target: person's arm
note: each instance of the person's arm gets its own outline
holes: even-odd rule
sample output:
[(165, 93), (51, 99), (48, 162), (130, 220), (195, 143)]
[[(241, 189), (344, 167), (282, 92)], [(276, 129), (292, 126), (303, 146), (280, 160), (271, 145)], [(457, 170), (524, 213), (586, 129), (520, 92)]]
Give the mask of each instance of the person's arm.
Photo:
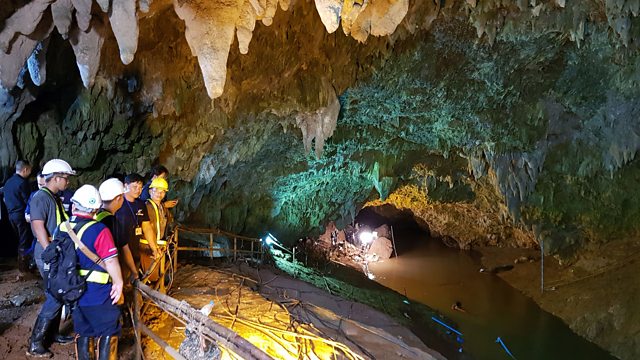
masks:
[(136, 280), (138, 279), (138, 275), (137, 268), (133, 259), (132, 254), (128, 245), (128, 244), (123, 247), (122, 248), (122, 254), (121, 254), (124, 258), (125, 263), (129, 269), (132, 275), (132, 280)]
[(143, 232), (144, 238), (148, 241), (149, 245), (151, 248), (153, 253), (156, 258), (160, 256), (160, 253), (157, 244), (155, 231), (151, 225), (150, 221), (144, 221), (141, 225)]
[(33, 220), (32, 219), (31, 224), (32, 231), (36, 237), (37, 240), (43, 248), (45, 248), (49, 245), (50, 241), (47, 231), (45, 227), (45, 224), (43, 220)]
[(26, 207), (28, 203), (31, 191), (31, 188), (28, 183), (29, 182), (25, 181), (21, 184), (20, 189), (20, 199), (24, 208), (26, 208)]
[(112, 300), (112, 304), (116, 304), (122, 295), (123, 283), (120, 266), (118, 260), (117, 256), (108, 259), (104, 261), (105, 268), (109, 274), (112, 280), (112, 284), (111, 288), (110, 297)]
[(104, 260), (102, 267), (109, 273), (112, 283), (110, 294), (110, 298), (112, 299), (112, 304), (117, 304), (120, 299), (121, 299), (123, 287), (123, 283), (121, 271), (117, 255), (118, 253), (111, 233), (108, 228), (105, 227), (97, 236), (94, 243), (94, 247), (96, 250), (96, 254)]
[(168, 209), (176, 206), (179, 200), (180, 199), (177, 199), (173, 200), (168, 200), (163, 203), (164, 207)]

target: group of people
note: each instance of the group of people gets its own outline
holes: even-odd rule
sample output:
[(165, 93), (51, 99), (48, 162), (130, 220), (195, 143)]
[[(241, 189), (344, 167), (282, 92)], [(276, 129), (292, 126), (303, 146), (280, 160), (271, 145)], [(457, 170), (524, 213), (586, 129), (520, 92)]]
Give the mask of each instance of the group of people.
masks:
[(166, 245), (165, 235), (170, 218), (168, 209), (176, 206), (177, 200), (164, 201), (168, 190), (167, 169), (161, 165), (153, 168), (150, 181), (145, 185), (143, 177), (135, 173), (127, 175), (123, 180), (114, 177), (107, 179), (97, 187), (86, 183), (69, 195), (70, 177), (77, 174), (65, 160), (54, 159), (45, 163), (37, 177), (39, 190), (32, 193), (29, 178), (32, 168), (27, 161), (17, 161), (15, 174), (4, 184), (4, 198), (9, 214), (9, 219), (19, 240), (18, 253), (18, 267), (21, 272), (29, 272), (29, 264), (33, 259), (46, 287), (50, 265), (43, 259), (42, 254), (55, 238), (73, 233), (91, 253), (95, 254), (99, 260), (91, 259), (76, 246), (76, 251), (79, 275), (86, 276), (86, 289), (72, 309), (72, 318), (76, 337), (66, 336), (59, 332), (63, 303), (46, 290), (44, 302), (32, 330), (27, 355), (34, 357), (52, 357), (47, 345), (53, 342), (64, 344), (75, 342), (78, 359), (117, 359), (117, 345), (121, 327), (121, 306), (124, 302), (123, 289), (125, 284), (134, 282), (146, 271), (150, 271), (154, 260), (160, 258)]

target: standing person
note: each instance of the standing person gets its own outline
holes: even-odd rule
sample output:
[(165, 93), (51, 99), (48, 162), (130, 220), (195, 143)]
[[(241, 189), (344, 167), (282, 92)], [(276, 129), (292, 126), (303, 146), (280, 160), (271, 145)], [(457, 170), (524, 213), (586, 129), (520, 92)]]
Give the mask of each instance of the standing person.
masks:
[(31, 193), (27, 202), (26, 208), (25, 211), (25, 218), (28, 223), (30, 223), (31, 219), (30, 215), (31, 213), (30, 208), (30, 204), (33, 197), (37, 192), (45, 186), (45, 179), (41, 172), (37, 174), (36, 179), (38, 189), (32, 192)]
[[(94, 343), (97, 338), (98, 360), (117, 360), (117, 348), (120, 331), (120, 310), (117, 304), (121, 299), (122, 295), (123, 282), (117, 257), (118, 253), (111, 233), (105, 225), (93, 219), (102, 204), (99, 192), (93, 185), (83, 185), (74, 194), (72, 198), (72, 216), (69, 223), (79, 239), (90, 251), (101, 259), (100, 265), (88, 258), (82, 250), (76, 249), (80, 276), (86, 276), (86, 291), (80, 298), (73, 310), (73, 317), (74, 327), (77, 334), (76, 347), (77, 359), (82, 360), (95, 359)], [(67, 228), (63, 226), (59, 226), (56, 236), (69, 236)]]
[[(165, 233), (168, 220), (167, 211), (162, 201), (164, 198), (168, 189), (168, 182), (163, 178), (156, 178), (151, 183), (149, 189), (150, 197), (147, 201), (146, 204), (152, 226), (154, 231), (156, 244), (160, 247), (162, 246), (166, 246)], [(144, 267), (149, 267), (153, 261), (152, 261), (149, 250), (145, 254), (144, 250), (141, 254), (141, 260)], [(156, 281), (160, 275), (159, 271), (155, 271), (149, 278), (152, 281)]]
[(32, 169), (30, 163), (24, 160), (18, 160), (15, 164), (15, 174), (6, 181), (4, 188), (4, 196), (5, 204), (7, 208), (10, 222), (14, 231), (18, 238), (18, 268), (21, 273), (28, 273), (29, 258), (28, 254), (33, 241), (33, 235), (24, 215), (31, 191), (31, 187), (28, 180), (30, 174)]
[(133, 173), (125, 177), (125, 185), (124, 202), (120, 209), (115, 213), (117, 225), (119, 232), (127, 239), (132, 256), (135, 264), (139, 265), (141, 261), (141, 247), (149, 248), (154, 258), (161, 256), (155, 240), (155, 234), (149, 219), (147, 208), (144, 201), (139, 199), (143, 186), (143, 178), (138, 174)]
[[(66, 189), (69, 184), (69, 176), (77, 174), (66, 161), (59, 159), (54, 159), (49, 161), (43, 166), (42, 173), (45, 178), (45, 186), (34, 195), (30, 202), (31, 218), (31, 227), (37, 242), (34, 249), (34, 256), (38, 269), (46, 284), (47, 279), (48, 265), (43, 263), (41, 256), (45, 248), (49, 245), (52, 235), (59, 224), (69, 218), (63, 208), (60, 200), (56, 194)], [(52, 356), (44, 343), (46, 335), (51, 328), (54, 332), (53, 341), (57, 343), (66, 344), (73, 342), (73, 337), (60, 335), (59, 330), (61, 311), (63, 305), (45, 290), (45, 299), (32, 330), (29, 348), (26, 355), (37, 357), (48, 357)]]
[[(151, 173), (151, 177), (148, 183), (144, 187), (140, 198), (145, 201), (150, 200), (150, 191), (149, 193), (151, 183), (156, 179), (161, 178), (167, 180), (168, 176), (168, 172), (167, 168), (161, 165), (157, 165), (152, 168)], [(164, 201), (165, 208), (172, 208), (176, 206), (178, 202), (177, 198), (176, 200), (168, 200)]]
[(137, 269), (130, 250), (127, 237), (123, 234), (119, 226), (116, 226), (117, 219), (114, 215), (122, 206), (124, 202), (124, 185), (118, 178), (110, 178), (102, 183), (99, 188), (100, 196), (102, 200), (102, 207), (97, 213), (95, 219), (105, 225), (111, 232), (116, 246), (118, 250), (121, 270), (123, 279), (127, 279), (134, 280), (138, 279)]
[[(31, 201), (34, 195), (41, 189), (45, 186), (45, 179), (41, 172), (37, 174), (36, 179), (38, 190), (32, 192), (29, 197), (26, 207), (24, 216), (27, 223), (31, 224), (31, 212), (30, 207)], [(29, 270), (32, 270), (36, 268), (35, 258), (33, 257), (35, 245), (38, 241), (32, 241), (29, 249), (26, 254), (30, 259), (29, 265)], [(31, 236), (33, 237), (33, 232), (32, 234), (31, 228), (29, 228)]]

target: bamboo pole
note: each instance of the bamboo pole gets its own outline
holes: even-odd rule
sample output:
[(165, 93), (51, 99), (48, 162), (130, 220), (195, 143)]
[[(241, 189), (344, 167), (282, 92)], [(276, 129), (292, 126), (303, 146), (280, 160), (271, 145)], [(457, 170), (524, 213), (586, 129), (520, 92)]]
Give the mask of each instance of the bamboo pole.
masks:
[(192, 307), (184, 301), (181, 302), (169, 296), (162, 294), (139, 282), (136, 282), (135, 286), (143, 295), (152, 300), (163, 310), (174, 314), (181, 318), (186, 320), (188, 324), (200, 329), (203, 334), (213, 339), (220, 345), (230, 350), (242, 358), (249, 360), (270, 360), (271, 357), (235, 332), (215, 322)]
[(209, 233), (209, 242), (210, 254), (210, 258), (213, 259), (213, 233)]
[(173, 255), (173, 264), (174, 274), (177, 273), (178, 268), (177, 270), (178, 264), (177, 258), (179, 246), (178, 240), (179, 242), (179, 228), (176, 228), (175, 233), (175, 247)]
[(394, 227), (390, 226), (392, 239), (393, 248), (395, 257), (397, 257), (397, 253), (396, 248), (394, 235), (393, 228)]
[(235, 236), (233, 239), (233, 259), (235, 263), (237, 260), (237, 239)]
[(159, 345), (166, 352), (172, 357), (177, 360), (188, 360), (182, 356), (178, 351), (173, 348), (147, 327), (144, 324), (140, 323), (140, 327), (143, 333), (148, 336)]

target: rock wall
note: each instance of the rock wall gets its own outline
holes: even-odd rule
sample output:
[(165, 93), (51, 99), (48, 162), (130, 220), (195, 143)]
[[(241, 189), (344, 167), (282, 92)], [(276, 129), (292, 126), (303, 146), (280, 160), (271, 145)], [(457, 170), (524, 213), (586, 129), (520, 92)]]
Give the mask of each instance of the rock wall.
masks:
[(478, 244), (533, 247), (543, 240), (552, 253), (570, 254), (584, 242), (603, 242), (637, 231), (638, 198), (632, 190), (638, 172), (637, 47), (635, 2), (576, 3), (548, 2), (446, 2), (441, 5), (420, 1), (195, 1), (83, 1), (41, 0), (28, 3), (17, 1), (1, 5), (0, 66), (2, 89), (0, 168), (5, 179), (15, 158), (24, 157), (36, 162), (58, 156), (67, 159), (82, 172), (79, 181), (97, 183), (108, 173), (146, 172), (153, 163), (164, 163), (172, 173), (170, 196), (183, 199), (176, 211), (179, 220), (255, 235), (271, 230), (285, 238), (319, 230), (331, 219), (340, 225), (350, 222), (362, 205), (388, 203), (410, 210), (428, 224), (434, 235), (451, 237), (465, 248)]

